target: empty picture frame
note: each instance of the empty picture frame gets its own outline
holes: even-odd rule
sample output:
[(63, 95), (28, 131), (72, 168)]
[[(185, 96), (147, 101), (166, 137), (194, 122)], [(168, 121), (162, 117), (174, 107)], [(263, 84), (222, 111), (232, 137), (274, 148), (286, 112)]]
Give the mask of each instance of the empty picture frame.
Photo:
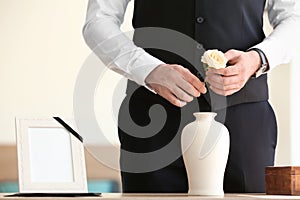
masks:
[[(32, 118), (28, 119), (22, 118), (16, 118), (16, 130), (17, 140), (18, 162), (19, 184), (19, 193), (87, 193), (87, 183), (83, 143), (76, 137), (53, 118)], [(67, 121), (70, 126), (75, 125), (71, 120)]]

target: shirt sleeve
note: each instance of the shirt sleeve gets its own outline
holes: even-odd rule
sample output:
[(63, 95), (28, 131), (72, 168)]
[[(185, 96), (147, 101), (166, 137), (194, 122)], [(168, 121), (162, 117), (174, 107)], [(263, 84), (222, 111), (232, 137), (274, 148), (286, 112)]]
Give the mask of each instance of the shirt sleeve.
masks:
[(145, 79), (151, 71), (159, 65), (165, 63), (145, 52), (144, 49), (137, 47), (120, 29), (120, 27), (123, 22), (126, 9), (130, 0), (89, 0), (86, 21), (83, 30), (83, 35), (87, 44), (102, 61), (105, 65), (114, 71), (139, 84), (145, 86)]
[(278, 65), (287, 63), (291, 61), (294, 56), (296, 52), (296, 47), (299, 46), (299, 37), (300, 33), (299, 29), (300, 25), (300, 0), (268, 0), (268, 4), (267, 7), (268, 11), (268, 15), (270, 23), (273, 27), (273, 32), (260, 43), (253, 47), (261, 49), (265, 54), (268, 60), (270, 70)]

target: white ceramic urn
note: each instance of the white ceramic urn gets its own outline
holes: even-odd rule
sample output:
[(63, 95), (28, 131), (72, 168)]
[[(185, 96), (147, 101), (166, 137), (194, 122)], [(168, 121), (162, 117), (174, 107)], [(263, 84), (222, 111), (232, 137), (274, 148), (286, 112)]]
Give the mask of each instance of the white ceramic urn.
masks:
[(194, 114), (196, 120), (185, 126), (182, 133), (181, 143), (182, 147), (183, 157), (188, 176), (189, 188), (188, 195), (205, 195), (222, 196), (224, 195), (223, 188), (223, 184), (224, 174), (228, 157), (229, 149), (229, 133), (226, 127), (222, 124), (214, 120), (216, 113), (210, 112), (198, 112)]

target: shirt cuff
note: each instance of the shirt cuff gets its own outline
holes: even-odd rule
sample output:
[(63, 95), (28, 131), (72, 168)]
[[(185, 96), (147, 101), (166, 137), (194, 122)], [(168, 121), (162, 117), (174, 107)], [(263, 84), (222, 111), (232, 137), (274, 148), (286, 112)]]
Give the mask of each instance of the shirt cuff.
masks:
[(135, 67), (133, 70), (132, 69), (130, 74), (132, 75), (134, 81), (140, 85), (145, 86), (145, 87), (153, 92), (153, 90), (152, 90), (148, 87), (147, 86), (145, 82), (146, 77), (157, 67), (162, 64), (166, 64), (165, 63), (158, 59), (145, 52), (135, 61), (134, 65), (139, 67)]
[(281, 51), (282, 47), (283, 47), (281, 43), (277, 42), (272, 42), (272, 39), (268, 38), (264, 38), (266, 39), (262, 42), (250, 48), (257, 48), (261, 50), (265, 55), (268, 62), (268, 66), (269, 66), (268, 70), (266, 72), (271, 70), (275, 68), (277, 66), (288, 62), (288, 55), (284, 55), (285, 53), (285, 51)]

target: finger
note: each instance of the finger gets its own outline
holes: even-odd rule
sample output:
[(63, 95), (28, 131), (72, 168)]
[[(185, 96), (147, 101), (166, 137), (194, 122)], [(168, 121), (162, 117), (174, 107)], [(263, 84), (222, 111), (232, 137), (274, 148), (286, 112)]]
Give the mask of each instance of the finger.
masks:
[(240, 79), (239, 75), (229, 76), (223, 76), (216, 74), (211, 73), (207, 73), (206, 79), (205, 80), (212, 85), (217, 84), (221, 85), (225, 87), (232, 85), (240, 85), (241, 82)]
[(224, 56), (228, 59), (229, 63), (231, 63), (238, 59), (238, 58), (242, 53), (242, 51), (240, 51), (233, 49), (232, 49), (228, 50), (228, 51), (224, 53)]
[(162, 97), (168, 101), (172, 104), (178, 107), (182, 107), (186, 105), (186, 102), (180, 100), (170, 91), (171, 90), (167, 88), (158, 84), (154, 84), (152, 85), (155, 92)]
[(211, 74), (213, 75), (206, 76), (206, 77), (205, 81), (209, 83), (209, 85), (211, 85), (220, 89), (224, 88), (223, 87), (223, 83), (222, 78), (220, 75)]
[(180, 100), (187, 102), (191, 102), (193, 99), (193, 97), (189, 95), (180, 88), (178, 87), (174, 87), (176, 88), (171, 89), (171, 92)]
[(158, 94), (164, 98), (172, 104), (178, 107), (182, 107), (186, 105), (186, 102), (182, 101), (179, 100), (169, 89), (165, 88), (166, 89), (161, 89), (159, 93)]
[(206, 88), (204, 83), (202, 82), (194, 75), (187, 69), (179, 65), (175, 65), (174, 68), (176, 70), (181, 74), (183, 78), (191, 84), (199, 93), (203, 93), (203, 94), (207, 92)]
[(228, 96), (233, 94), (238, 91), (240, 90), (236, 88), (237, 89), (226, 90), (226, 91), (221, 89), (215, 88), (217, 87), (210, 86), (210, 89), (216, 93), (217, 94), (224, 96)]
[(207, 75), (205, 80), (212, 85), (216, 84), (224, 86), (222, 85), (224, 85), (223, 76), (215, 73), (207, 72)]
[[(180, 100), (187, 102), (189, 102), (193, 100), (193, 97), (186, 92), (178, 86), (178, 79), (181, 79), (181, 77), (178, 77), (178, 78), (174, 80), (173, 84), (169, 84), (166, 88), (167, 89), (176, 97)], [(179, 85), (181, 85), (180, 83), (179, 81)], [(185, 80), (182, 81), (186, 82)]]
[(199, 97), (201, 93), (194, 87), (188, 82), (185, 79), (181, 78), (177, 80), (179, 82), (175, 83), (178, 85), (176, 86), (180, 88), (184, 91), (190, 95), (194, 97)]
[(238, 75), (240, 72), (240, 68), (238, 66), (232, 65), (233, 66), (229, 66), (225, 68), (216, 69), (214, 68), (209, 68), (206, 73), (211, 73), (220, 75), (225, 76), (231, 76)]
[[(239, 83), (235, 81), (235, 83), (229, 84), (225, 84), (225, 82), (223, 79), (223, 84), (218, 82), (215, 82), (215, 80), (213, 80), (209, 77), (207, 77), (206, 80), (209, 84), (211, 86), (215, 88), (218, 88), (219, 90), (223, 90), (225, 91), (234, 89), (241, 88), (241, 87)], [(231, 77), (230, 79), (232, 79)]]

